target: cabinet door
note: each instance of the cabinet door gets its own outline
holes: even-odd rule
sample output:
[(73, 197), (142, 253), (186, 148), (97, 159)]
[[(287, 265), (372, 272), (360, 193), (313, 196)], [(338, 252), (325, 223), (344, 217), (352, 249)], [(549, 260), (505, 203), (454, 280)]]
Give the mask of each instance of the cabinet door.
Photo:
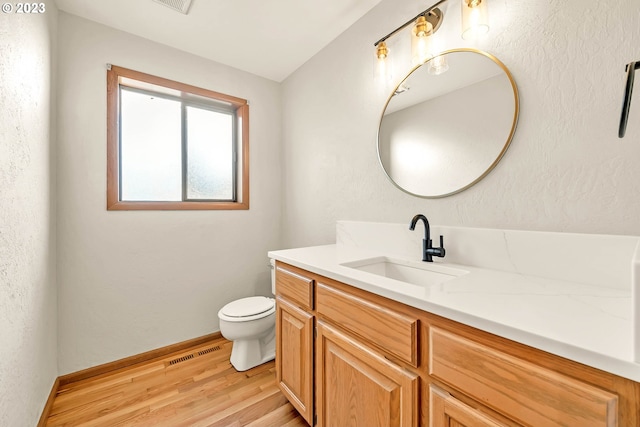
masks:
[(429, 423), (429, 427), (506, 427), (505, 425), (497, 421), (485, 414), (463, 403), (444, 391), (431, 384), (429, 391), (430, 412)]
[(276, 310), (276, 376), (278, 384), (283, 393), (308, 423), (312, 425), (313, 411), (313, 316), (278, 296)]
[(318, 334), (316, 344), (316, 386), (317, 426), (322, 427), (376, 426), (385, 427), (401, 427), (418, 426), (418, 376), (391, 362), (355, 340), (322, 321), (317, 321)]

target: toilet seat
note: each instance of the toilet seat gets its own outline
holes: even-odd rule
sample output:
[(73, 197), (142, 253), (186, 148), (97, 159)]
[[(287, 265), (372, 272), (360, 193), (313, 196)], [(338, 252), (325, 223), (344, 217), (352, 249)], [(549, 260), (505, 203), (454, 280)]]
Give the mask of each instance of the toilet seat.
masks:
[(260, 319), (269, 316), (275, 312), (275, 299), (262, 296), (258, 296), (256, 297), (248, 297), (233, 301), (225, 305), (218, 313), (219, 318), (229, 322), (243, 322)]

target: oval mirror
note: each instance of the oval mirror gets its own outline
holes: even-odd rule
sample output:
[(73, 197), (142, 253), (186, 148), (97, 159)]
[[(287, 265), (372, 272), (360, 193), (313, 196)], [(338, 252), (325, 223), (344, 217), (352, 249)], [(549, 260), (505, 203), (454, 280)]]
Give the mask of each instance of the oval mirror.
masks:
[(378, 153), (380, 162), (387, 175), (395, 185), (407, 193), (426, 198), (445, 197), (467, 189), (479, 181), (493, 169), (505, 153), (514, 134), (519, 112), (519, 102), (516, 84), (507, 68), (495, 57), (485, 52), (469, 49), (455, 49), (444, 52), (412, 70), (394, 90), (387, 101), (380, 122), (378, 133)]

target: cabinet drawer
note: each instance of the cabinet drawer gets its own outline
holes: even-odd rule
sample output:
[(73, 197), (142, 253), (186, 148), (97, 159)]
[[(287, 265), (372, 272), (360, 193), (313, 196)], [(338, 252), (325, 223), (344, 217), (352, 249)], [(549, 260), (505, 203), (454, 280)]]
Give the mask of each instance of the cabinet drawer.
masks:
[(478, 427), (507, 427), (506, 425), (471, 407), (456, 399), (448, 393), (431, 384), (429, 388), (429, 427), (471, 426)]
[(284, 265), (278, 262), (276, 265), (276, 294), (283, 296), (302, 307), (311, 310), (313, 309), (313, 290), (314, 280), (306, 275), (304, 271), (288, 265)]
[(548, 369), (543, 368), (455, 334), (432, 326), (429, 332), (430, 345), (429, 356), (429, 374), (523, 425), (553, 427), (551, 426), (612, 427), (617, 425), (617, 413), (618, 399), (616, 395)]
[(372, 301), (366, 300), (321, 283), (316, 284), (316, 305), (317, 313), (359, 336), (378, 348), (416, 367), (418, 366), (418, 319), (392, 310)]

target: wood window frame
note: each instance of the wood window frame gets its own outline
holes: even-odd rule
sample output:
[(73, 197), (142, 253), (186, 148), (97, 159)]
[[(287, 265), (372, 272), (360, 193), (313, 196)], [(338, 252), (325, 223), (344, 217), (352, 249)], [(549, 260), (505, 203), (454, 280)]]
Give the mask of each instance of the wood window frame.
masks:
[[(107, 69), (107, 210), (249, 210), (249, 106), (247, 100), (182, 83), (113, 65), (109, 65)], [(237, 201), (120, 201), (120, 156), (119, 125), (119, 86), (124, 81), (128, 82), (125, 86), (144, 89), (151, 85), (165, 89), (170, 93), (186, 99), (196, 99), (204, 97), (219, 102), (224, 102), (232, 105), (236, 110), (236, 119), (239, 124), (238, 128), (237, 193)]]

